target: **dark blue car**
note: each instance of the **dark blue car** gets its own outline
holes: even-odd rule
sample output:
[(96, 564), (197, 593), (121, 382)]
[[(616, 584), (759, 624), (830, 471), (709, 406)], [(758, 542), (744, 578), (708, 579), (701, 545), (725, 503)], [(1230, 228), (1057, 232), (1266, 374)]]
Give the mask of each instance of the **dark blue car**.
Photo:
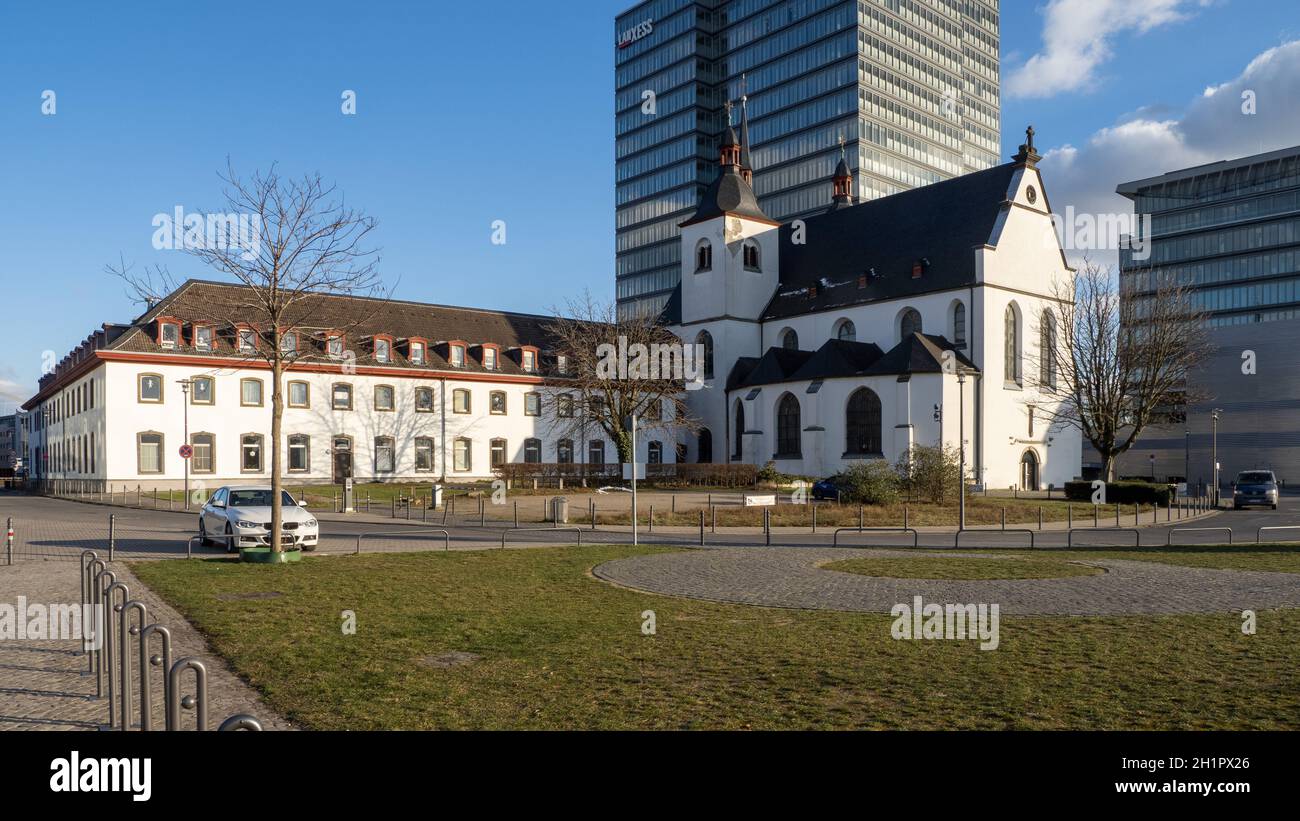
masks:
[(1239, 510), (1250, 505), (1268, 506), (1275, 510), (1278, 506), (1279, 488), (1274, 472), (1266, 470), (1252, 470), (1239, 473), (1234, 483), (1233, 494), (1233, 508)]
[(837, 484), (839, 477), (833, 476), (816, 482), (813, 486), (811, 495), (814, 500), (837, 500), (841, 490)]

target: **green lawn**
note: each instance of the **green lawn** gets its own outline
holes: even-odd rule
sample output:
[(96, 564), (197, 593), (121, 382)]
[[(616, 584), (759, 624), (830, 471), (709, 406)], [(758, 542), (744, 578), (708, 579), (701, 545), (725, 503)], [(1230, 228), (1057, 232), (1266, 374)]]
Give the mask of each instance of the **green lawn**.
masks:
[(1015, 579), (1037, 579), (1095, 575), (1105, 571), (1101, 568), (1038, 556), (1007, 556), (994, 559), (928, 556), (896, 558), (857, 558), (822, 564), (823, 569), (871, 576), (894, 578), (964, 580)]
[[(1236, 615), (1083, 618), (1003, 617), (999, 650), (981, 652), (974, 642), (894, 641), (887, 615), (792, 611), (660, 597), (612, 587), (588, 575), (600, 561), (656, 549), (615, 546), (570, 548), (309, 558), (297, 566), (255, 566), (219, 560), (140, 562), (133, 569), (151, 587), (177, 606), (278, 710), (305, 726), (319, 729), (564, 728), (1107, 728), (1300, 728), (1300, 610), (1260, 612), (1257, 636), (1243, 636)], [(1237, 548), (1239, 555), (1209, 550), (1145, 551), (1133, 557), (1212, 566), (1256, 566), (1300, 572), (1298, 554)], [(438, 667), (427, 661), (455, 650), (480, 656), (464, 666)], [(232, 600), (222, 593), (278, 592), (276, 599)], [(356, 612), (358, 634), (342, 635), (340, 613)], [(642, 635), (642, 611), (656, 611), (657, 635)], [(1125, 555), (1112, 551), (1053, 554), (1053, 558)]]

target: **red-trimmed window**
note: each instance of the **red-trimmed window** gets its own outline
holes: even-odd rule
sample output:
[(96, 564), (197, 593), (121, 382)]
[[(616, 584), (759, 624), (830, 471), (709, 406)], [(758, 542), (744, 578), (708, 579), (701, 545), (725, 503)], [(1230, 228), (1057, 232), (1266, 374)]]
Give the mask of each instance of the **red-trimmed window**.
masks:
[(325, 349), (327, 354), (330, 358), (337, 359), (343, 358), (346, 348), (346, 340), (343, 334), (339, 332), (328, 332), (325, 336)]
[(534, 373), (538, 370), (537, 365), (539, 356), (539, 352), (537, 348), (529, 346), (525, 346), (521, 348), (521, 366), (523, 371), (527, 373)]
[(255, 351), (257, 346), (257, 330), (250, 325), (244, 324), (240, 324), (235, 326), (237, 350), (242, 353), (247, 353)]
[(465, 359), (466, 343), (459, 340), (453, 340), (448, 343), (448, 362), (452, 367), (461, 368), (465, 366)]
[(196, 324), (192, 326), (191, 335), (191, 344), (196, 350), (205, 351), (209, 351), (213, 350), (214, 330), (211, 325), (201, 324)]
[(485, 343), (481, 346), (482, 352), (482, 364), (485, 370), (495, 371), (500, 369), (500, 351), (499, 346), (491, 343)]
[(418, 365), (423, 365), (427, 364), (428, 340), (417, 337), (412, 337), (408, 339), (408, 359), (411, 364)]
[(381, 364), (387, 364), (392, 362), (393, 356), (393, 338), (388, 335), (377, 334), (372, 337), (372, 350), (375, 361)]
[(170, 317), (158, 317), (157, 322), (157, 343), (162, 347), (168, 349), (174, 349), (180, 346), (182, 339), (182, 323), (177, 319)]
[(299, 335), (296, 331), (288, 331), (281, 334), (280, 339), (281, 353), (288, 358), (292, 358), (297, 356), (300, 348)]

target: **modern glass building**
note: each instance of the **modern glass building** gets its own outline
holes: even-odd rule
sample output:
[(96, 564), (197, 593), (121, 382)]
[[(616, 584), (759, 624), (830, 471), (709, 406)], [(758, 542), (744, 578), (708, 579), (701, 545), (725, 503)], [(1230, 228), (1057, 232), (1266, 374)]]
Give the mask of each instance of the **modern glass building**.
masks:
[(1132, 247), (1120, 248), (1121, 275), (1136, 295), (1153, 292), (1161, 277), (1172, 277), (1190, 288), (1195, 306), (1207, 314), (1215, 353), (1195, 377), (1196, 387), (1210, 399), (1187, 409), (1186, 422), (1147, 430), (1138, 445), (1120, 460), (1120, 473), (1133, 476), (1188, 477), (1195, 483), (1212, 483), (1214, 432), (1210, 412), (1220, 408), (1217, 439), (1221, 479), (1225, 486), (1240, 471), (1263, 466), (1300, 485), (1300, 324), (1300, 151), (1298, 147), (1183, 170), (1120, 185), (1117, 192), (1133, 201), (1139, 230)]
[(691, 214), (716, 169), (718, 139), (726, 124), (726, 102), (734, 101), (737, 126), (743, 109), (748, 118), (754, 186), (765, 214), (784, 221), (821, 211), (829, 204), (829, 183), (844, 140), (858, 198), (871, 199), (996, 165), (1000, 160), (999, 41), (998, 0), (646, 0), (618, 16), (615, 23), (616, 167), (616, 283), (620, 311), (658, 310), (665, 303), (679, 276), (678, 224)]

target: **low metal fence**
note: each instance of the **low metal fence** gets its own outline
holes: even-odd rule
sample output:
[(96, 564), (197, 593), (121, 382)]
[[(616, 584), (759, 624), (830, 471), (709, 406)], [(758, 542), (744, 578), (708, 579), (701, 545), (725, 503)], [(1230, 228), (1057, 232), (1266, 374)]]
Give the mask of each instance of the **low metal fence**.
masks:
[(1269, 531), (1300, 530), (1300, 525), (1294, 526), (1272, 526), (1260, 527), (1257, 529), (1256, 540), (1256, 544), (1262, 543), (1262, 536), (1264, 532)]
[(424, 534), (439, 534), (443, 539), (445, 551), (449, 551), (451, 538), (449, 531), (442, 529), (413, 528), (401, 531), (379, 531), (357, 534), (355, 554), (362, 553), (363, 540), (379, 537), (398, 536), (409, 537)]
[(1008, 533), (1020, 533), (1029, 535), (1029, 544), (1030, 548), (1035, 548), (1035, 530), (1029, 529), (1001, 528), (997, 530), (973, 529), (960, 529), (954, 533), (954, 549), (959, 548), (963, 534), (969, 534), (1002, 535)]
[(912, 547), (915, 548), (919, 546), (919, 534), (917, 530), (909, 527), (849, 527), (836, 529), (833, 534), (832, 547), (838, 547), (840, 534), (845, 532), (862, 533), (872, 532), (889, 533), (906, 533), (912, 535)]
[(578, 527), (562, 527), (538, 528), (514, 528), (504, 531), (501, 535), (501, 548), (505, 549), (507, 541), (507, 537), (513, 534), (528, 532), (545, 532), (549, 533), (558, 532), (573, 532), (577, 534), (577, 545), (581, 547), (582, 541), (582, 529)]
[(1166, 546), (1172, 546), (1174, 535), (1178, 533), (1211, 532), (1227, 532), (1229, 545), (1233, 544), (1233, 532), (1231, 527), (1202, 527), (1200, 528), (1173, 528), (1168, 530)]
[[(1073, 538), (1075, 533), (1132, 533), (1135, 537), (1135, 541), (1134, 546), (1140, 546), (1141, 542), (1141, 531), (1136, 528), (1085, 528), (1083, 529), (1071, 529), (1067, 531), (1067, 547), (1073, 547)], [(1087, 545), (1090, 546), (1103, 546), (1101, 545)]]

